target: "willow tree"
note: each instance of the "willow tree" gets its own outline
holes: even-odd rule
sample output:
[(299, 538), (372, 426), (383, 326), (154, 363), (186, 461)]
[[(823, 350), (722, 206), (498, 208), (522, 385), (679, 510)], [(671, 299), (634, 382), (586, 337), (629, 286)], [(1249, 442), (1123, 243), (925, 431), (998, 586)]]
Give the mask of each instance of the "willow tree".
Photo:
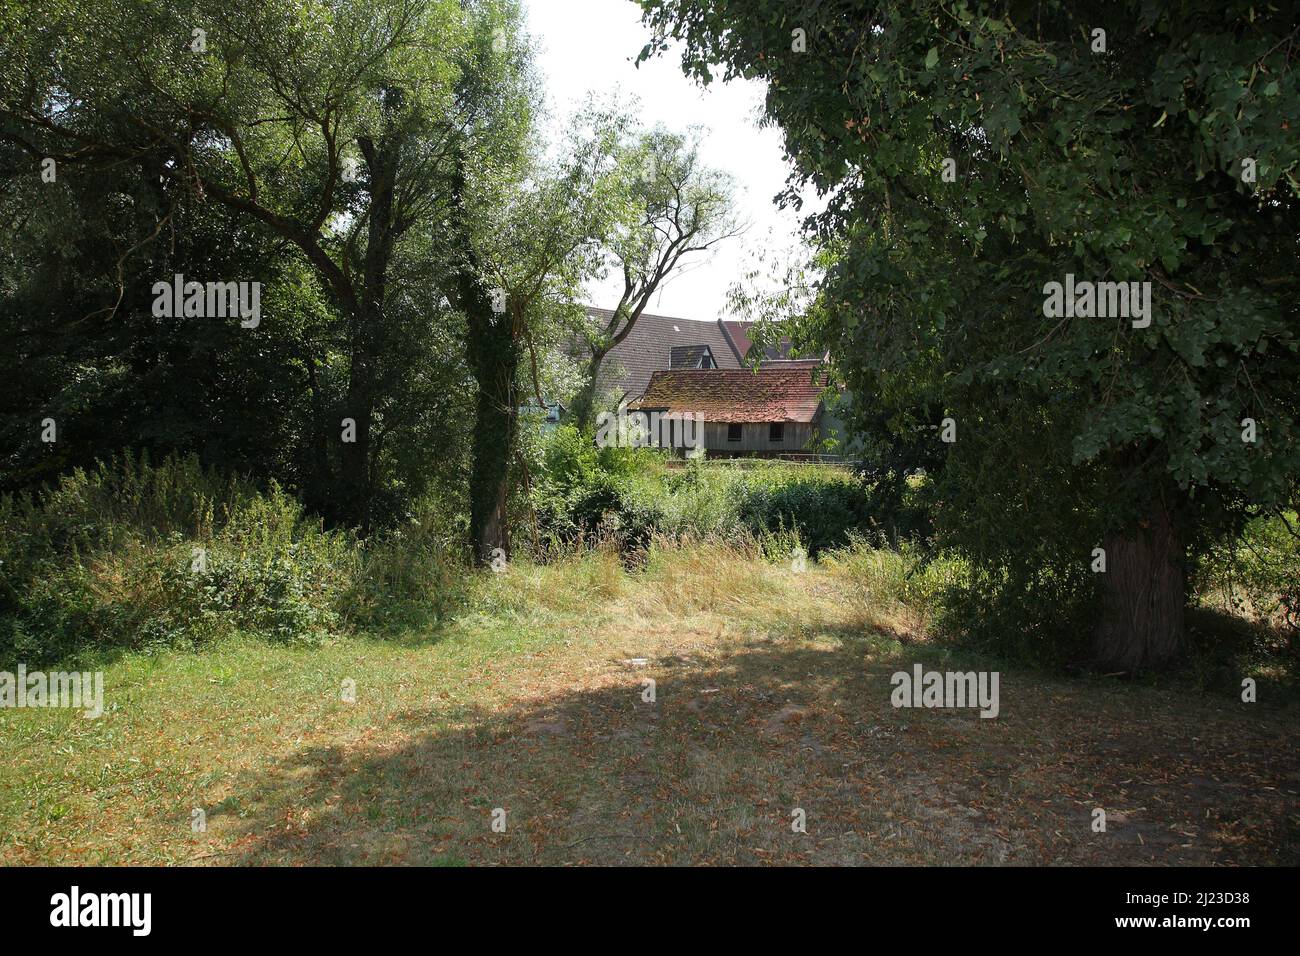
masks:
[(706, 164), (700, 154), (700, 144), (697, 132), (678, 133), (659, 126), (647, 131), (625, 134), (618, 148), (622, 194), (606, 231), (602, 251), (602, 268), (622, 284), (608, 319), (582, 321), (578, 331), (584, 347), (585, 382), (573, 401), (573, 414), (580, 427), (590, 426), (593, 418), (601, 368), (608, 354), (629, 335), (656, 293), (687, 265), (698, 265), (700, 258), (722, 242), (739, 234), (743, 228), (734, 209), (734, 186), (729, 175)]
[(802, 317), (802, 333), (831, 350), (863, 403), (877, 406), (879, 428), (905, 443), (926, 429), (942, 452), (940, 541), (967, 554), (991, 581), (1020, 590), (1027, 602), (1051, 603), (1061, 580), (1092, 596), (1093, 658), (1111, 667), (1129, 669), (1166, 664), (1183, 648), (1187, 557), (1208, 536), (1231, 532), (1246, 516), (1283, 507), (1296, 486), (1300, 405), (1296, 284), (1300, 36), (1288, 5), (1192, 0), (1172, 3), (943, 0), (757, 4), (732, 0), (641, 0), (656, 37), (642, 55), (652, 56), (680, 40), (683, 69), (708, 83), (716, 72), (767, 81), (766, 115), (783, 130), (797, 185), (811, 183), (828, 194), (827, 209), (811, 225), (830, 265), (817, 306)]
[[(34, 175), (46, 159), (67, 170), (94, 164), (127, 167), (160, 186), (163, 196), (150, 241), (165, 241), (168, 217), (192, 204), (214, 203), (296, 252), (311, 270), (337, 320), (323, 351), (303, 355), (318, 414), (311, 440), (324, 475), (315, 496), (321, 509), (364, 527), (371, 522), (384, 417), (410, 345), (405, 322), (431, 276), (409, 264), (427, 252), (430, 230), (449, 217), (456, 176), (455, 152), (469, 128), (491, 127), (503, 102), (491, 80), (465, 82), (466, 51), (486, 27), (513, 29), (518, 19), (514, 4), (492, 0), (106, 0), (91, 4), (25, 0), (5, 7), (0, 84), (0, 135), (27, 153)], [(256, 281), (259, 275), (204, 277)], [(338, 396), (318, 394), (339, 380)]]
[[(444, 280), (448, 300), (466, 316), (466, 355), (476, 383), (473, 466), (470, 477), (471, 545), (480, 564), (511, 553), (508, 507), (517, 442), (519, 406), (534, 397), (540, 404), (539, 352), (554, 344), (580, 297), (583, 282), (594, 275), (600, 264), (599, 252), (616, 217), (621, 195), (617, 148), (628, 118), (615, 112), (590, 111), (557, 147), (554, 160), (545, 158), (539, 148), (513, 150), (474, 148), (468, 138), (460, 155), (447, 254), (450, 265)], [(490, 64), (509, 54), (509, 44), (488, 44), (485, 37), (478, 50), (478, 73), (487, 77), (500, 71)], [(514, 115), (522, 116), (535, 88), (522, 70), (511, 87), (520, 101)], [(493, 156), (491, 163), (475, 163), (473, 156)]]

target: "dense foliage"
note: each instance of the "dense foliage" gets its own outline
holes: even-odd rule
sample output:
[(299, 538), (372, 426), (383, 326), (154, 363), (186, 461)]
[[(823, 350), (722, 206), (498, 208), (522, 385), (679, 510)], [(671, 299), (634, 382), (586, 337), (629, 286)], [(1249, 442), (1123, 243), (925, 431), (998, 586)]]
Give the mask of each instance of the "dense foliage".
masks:
[[(543, 436), (519, 422), (519, 406), (557, 397), (589, 420), (600, 361), (678, 265), (736, 231), (727, 178), (703, 164), (695, 136), (638, 126), (630, 106), (589, 104), (558, 144), (538, 135), (543, 95), (516, 0), (18, 0), (0, 9), (0, 333), (10, 345), (0, 367), (0, 652), (40, 658), (85, 648), (202, 642), (236, 630), (290, 642), (443, 614), (460, 600), (462, 559), (488, 565), (522, 551), (543, 559), (586, 544), (616, 547), (633, 566), (661, 539), (724, 538), (754, 543), (774, 561), (894, 543), (941, 556), (943, 628), (978, 643), (1051, 658), (1082, 655), (1127, 670), (1166, 663), (1186, 648), (1185, 603), (1220, 606), (1294, 629), (1300, 594), (1296, 571), (1300, 338), (1296, 337), (1298, 34), (1284, 11), (1238, 3), (821, 3), (643, 0), (654, 54), (676, 39), (688, 73), (760, 77), (795, 170), (787, 203), (808, 183), (825, 193), (827, 209), (809, 220), (811, 296), (779, 292), (772, 301), (800, 350), (831, 353), (865, 471), (669, 463), (650, 451), (599, 448), (574, 427)], [(257, 314), (216, 317), (160, 309), (158, 286), (175, 280), (257, 284)], [(1075, 317), (1050, 303), (1051, 283), (1137, 282), (1131, 314)], [(614, 272), (625, 281), (613, 318), (594, 324), (578, 305), (586, 281)]]
[[(835, 2), (815, 4), (726, 0), (642, 0), (647, 20), (658, 32), (645, 57), (680, 41), (683, 69), (702, 80), (740, 75), (768, 82), (767, 117), (783, 131), (795, 178), (828, 194), (828, 206), (808, 224), (825, 277), (813, 306), (794, 318), (803, 337), (829, 350), (855, 395), (868, 444), (913, 450), (897, 468), (926, 467), (936, 483), (938, 543), (970, 559), (979, 571), (965, 605), (969, 625), (1044, 641), (1091, 626), (1096, 659), (1125, 669), (1159, 665), (1181, 652), (1188, 558), (1239, 532), (1246, 520), (1293, 504), (1300, 470), (1300, 350), (1295, 289), (1300, 227), (1300, 80), (1294, 66), (1300, 51), (1292, 8), (1239, 2)], [(1135, 283), (1150, 309), (1068, 310), (1052, 305), (1050, 283)], [(944, 419), (953, 422), (955, 439), (940, 444)], [(1106, 572), (1092, 568), (1098, 546), (1107, 554)]]
[(798, 552), (814, 558), (827, 548), (843, 546), (854, 532), (881, 541), (896, 529), (880, 526), (870, 511), (867, 489), (856, 475), (837, 469), (754, 461), (741, 466), (695, 460), (669, 467), (662, 453), (646, 449), (596, 448), (575, 429), (565, 425), (540, 442), (540, 478), (533, 486), (532, 500), (542, 537), (551, 542), (569, 542), (584, 536), (612, 538), (625, 550), (643, 549), (653, 535), (758, 539), (771, 557), (788, 560)]
[(349, 530), (326, 530), (275, 484), (265, 488), (203, 469), (194, 457), (153, 464), (143, 455), (72, 472), (36, 501), (28, 494), (0, 496), (0, 659), (42, 662), (83, 651), (174, 645), (196, 646), (239, 632), (282, 643), (316, 643), (333, 634), (435, 622), (457, 606), (464, 569), (454, 532), (433, 513), (362, 542)]

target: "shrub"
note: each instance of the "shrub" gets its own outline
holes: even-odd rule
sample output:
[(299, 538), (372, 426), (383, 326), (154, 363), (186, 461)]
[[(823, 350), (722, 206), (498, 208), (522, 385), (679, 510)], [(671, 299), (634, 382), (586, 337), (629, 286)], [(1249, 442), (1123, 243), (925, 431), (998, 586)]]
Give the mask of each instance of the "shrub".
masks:
[(169, 459), (155, 466), (144, 458), (125, 458), (67, 476), (42, 496), (0, 497), (0, 658), (42, 663), (89, 649), (195, 646), (239, 632), (280, 643), (317, 642), (332, 633), (442, 617), (458, 604), (461, 567), (452, 559), (447, 532), (424, 520), (361, 543), (350, 531), (327, 531), (274, 483), (262, 489), (203, 470), (195, 458)]
[(1250, 618), (1259, 623), (1283, 628), (1293, 634), (1300, 628), (1300, 539), (1293, 530), (1297, 525), (1296, 514), (1260, 516), (1248, 522), (1239, 537), (1220, 542), (1206, 551), (1199, 559), (1194, 572), (1194, 583), (1199, 603)]
[(792, 473), (792, 469), (770, 469), (746, 475), (738, 510), (740, 519), (753, 533), (785, 529), (796, 534), (812, 555), (848, 542), (851, 535), (870, 527), (866, 490), (858, 479), (827, 469)]
[(353, 554), (354, 570), (343, 593), (339, 613), (349, 630), (392, 630), (445, 622), (467, 602), (467, 582), (470, 570), (467, 555), (461, 545), (465, 531), (432, 502), (424, 502), (408, 523), (375, 535), (360, 544)]
[(590, 535), (613, 538), (623, 550), (644, 551), (652, 536), (747, 536), (783, 548), (782, 555), (788, 555), (790, 542), (801, 541), (812, 554), (847, 541), (849, 533), (870, 527), (866, 490), (859, 479), (838, 469), (773, 462), (744, 467), (696, 459), (677, 469), (669, 469), (663, 453), (647, 449), (598, 449), (571, 427), (560, 427), (545, 438), (532, 491), (533, 510), (550, 547)]
[(925, 634), (942, 612), (946, 596), (964, 580), (970, 571), (965, 563), (951, 558), (937, 558), (922, 551), (920, 547), (906, 542), (897, 547), (877, 547), (866, 534), (850, 533), (847, 545), (826, 550), (820, 558), (822, 567), (855, 587), (860, 613), (879, 627), (920, 635)]

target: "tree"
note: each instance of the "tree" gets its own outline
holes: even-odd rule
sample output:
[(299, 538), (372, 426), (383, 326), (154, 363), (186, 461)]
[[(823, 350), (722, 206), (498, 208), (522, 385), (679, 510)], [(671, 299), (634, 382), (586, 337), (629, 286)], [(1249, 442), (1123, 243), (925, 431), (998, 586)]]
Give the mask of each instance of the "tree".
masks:
[[(539, 404), (538, 341), (556, 328), (579, 294), (581, 284), (598, 266), (596, 252), (612, 218), (612, 203), (618, 199), (616, 158), (619, 124), (616, 116), (596, 113), (571, 138), (553, 164), (528, 151), (511, 153), (510, 163), (501, 161), (501, 150), (479, 149), (476, 154), (498, 157), (492, 164), (471, 166), (468, 149), (461, 153), (451, 230), (455, 267), (446, 276), (447, 299), (467, 317), (467, 356), (477, 387), (470, 494), (471, 544), (477, 561), (486, 564), (511, 550), (507, 509), (512, 463), (516, 457), (519, 404), (529, 385)], [(484, 63), (502, 53), (485, 45), (478, 52)], [(519, 95), (526, 96), (527, 83), (520, 80)]]
[[(321, 480), (310, 492), (320, 509), (365, 528), (372, 524), (385, 406), (391, 408), (394, 361), (402, 361), (413, 316), (393, 267), (414, 254), (413, 244), (448, 214), (454, 179), (452, 150), (468, 129), (492, 126), (492, 84), (460, 82), (463, 50), (485, 23), (512, 23), (497, 3), (448, 0), (249, 0), (146, 3), (124, 0), (77, 6), (43, 0), (9, 11), (3, 51), (9, 68), (0, 82), (2, 135), (36, 162), (49, 157), (69, 167), (126, 163), (161, 188), (160, 223), (184, 205), (217, 202), (239, 220), (292, 247), (310, 268), (339, 324), (327, 347), (343, 357), (339, 401), (322, 394), (321, 355), (303, 355), (317, 416), (311, 441)], [(401, 281), (428, 282), (428, 276), (402, 270)]]
[(622, 214), (612, 225), (605, 250), (606, 266), (622, 276), (623, 286), (609, 320), (582, 323), (581, 332), (587, 350), (585, 383), (573, 401), (573, 415), (580, 428), (590, 427), (594, 412), (599, 371), (608, 353), (630, 334), (655, 293), (695, 253), (703, 253), (742, 231), (733, 210), (731, 177), (702, 163), (698, 137), (672, 133), (661, 126), (640, 135), (620, 149), (625, 195)]
[[(294, 485), (300, 477), (296, 450), (307, 420), (303, 377), (294, 370), (303, 342), (321, 335), (324, 325), (310, 274), (273, 238), (216, 203), (173, 209), (164, 185), (126, 164), (50, 166), (51, 175), (0, 134), (0, 222), (6, 223), (0, 243), (0, 335), (8, 345), (0, 364), (0, 486), (8, 490), (37, 487), (74, 466), (86, 467), (127, 447), (156, 454), (195, 453), (230, 470), (273, 477)], [(198, 277), (260, 275), (265, 285), (256, 335), (234, 322), (205, 322), (153, 315), (153, 283), (178, 273)], [(55, 423), (56, 441), (42, 441), (46, 419)]]
[[(1282, 507), (1294, 491), (1300, 456), (1296, 283), (1300, 89), (1293, 66), (1300, 44), (1288, 10), (1243, 3), (896, 2), (751, 5), (715, 0), (642, 0), (647, 21), (658, 32), (645, 57), (680, 39), (684, 70), (708, 82), (714, 69), (768, 81), (767, 114), (782, 130), (798, 179), (831, 194), (828, 209), (813, 222), (816, 240), (832, 245), (835, 258), (803, 333), (831, 350), (856, 391), (889, 409), (880, 426), (898, 437), (951, 418), (957, 427), (937, 481), (939, 538), (1024, 601), (1052, 601), (1046, 582), (1056, 581), (1091, 610), (1094, 660), (1124, 670), (1168, 664), (1183, 648), (1186, 557), (1208, 538), (1230, 533), (1250, 514)], [(1050, 527), (1026, 528), (1027, 516), (1063, 516)], [(1083, 282), (1069, 309), (1054, 290)]]

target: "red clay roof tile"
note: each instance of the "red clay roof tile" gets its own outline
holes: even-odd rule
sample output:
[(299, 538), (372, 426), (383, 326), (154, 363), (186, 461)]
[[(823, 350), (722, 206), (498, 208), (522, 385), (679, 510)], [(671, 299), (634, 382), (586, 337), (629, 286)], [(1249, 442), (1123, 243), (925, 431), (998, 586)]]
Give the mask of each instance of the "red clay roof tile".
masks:
[(747, 369), (683, 369), (653, 372), (643, 397), (627, 406), (633, 410), (661, 410), (676, 413), (699, 413), (706, 422), (734, 423), (787, 422), (814, 422), (820, 407), (821, 394), (825, 387), (824, 373), (813, 374), (811, 363), (792, 363), (792, 367), (763, 367), (755, 371)]

